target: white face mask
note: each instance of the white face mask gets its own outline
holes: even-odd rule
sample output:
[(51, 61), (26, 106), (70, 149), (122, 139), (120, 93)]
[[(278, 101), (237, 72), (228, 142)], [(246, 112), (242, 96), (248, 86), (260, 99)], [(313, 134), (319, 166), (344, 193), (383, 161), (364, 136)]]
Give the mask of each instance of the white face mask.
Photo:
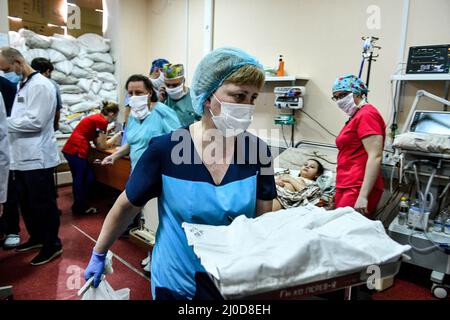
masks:
[(164, 74), (161, 72), (159, 77), (156, 79), (150, 79), (150, 81), (152, 82), (153, 88), (156, 90), (154, 91), (158, 91), (160, 87), (164, 84)]
[(213, 95), (216, 100), (221, 104), (221, 113), (219, 116), (215, 116), (209, 108), (209, 110), (212, 116), (212, 119), (217, 129), (219, 129), (225, 137), (229, 137), (236, 136), (241, 133), (247, 130), (252, 123), (255, 106), (248, 104), (237, 104), (222, 102), (214, 95)]
[(184, 91), (184, 84), (181, 84), (180, 86), (173, 88), (166, 88), (166, 91), (169, 96), (172, 100), (179, 100), (185, 96), (186, 94)]
[(353, 96), (353, 93), (348, 94), (348, 95), (341, 99), (336, 101), (337, 104), (339, 108), (345, 112), (346, 114), (350, 116), (350, 117), (354, 115), (354, 114), (358, 108), (359, 107), (355, 104)]
[(141, 96), (131, 96), (129, 100), (129, 105), (131, 109), (131, 110), (130, 114), (135, 118), (139, 120), (142, 120), (146, 118), (150, 113), (149, 109), (148, 108), (148, 103), (149, 95), (145, 95)]

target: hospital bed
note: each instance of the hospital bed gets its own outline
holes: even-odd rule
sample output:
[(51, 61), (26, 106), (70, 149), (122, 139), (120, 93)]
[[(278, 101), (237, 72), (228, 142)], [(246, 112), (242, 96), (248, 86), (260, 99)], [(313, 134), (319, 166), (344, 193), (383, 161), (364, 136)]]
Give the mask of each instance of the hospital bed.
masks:
[(335, 145), (306, 141), (302, 141), (297, 144), (295, 148), (290, 148), (283, 152), (274, 159), (275, 174), (289, 174), (294, 177), (298, 177), (301, 167), (307, 159), (316, 159), (323, 165), (325, 170), (321, 177), (318, 178), (317, 182), (322, 192), (321, 203), (320, 205), (332, 209), (335, 189), (336, 166), (338, 150)]

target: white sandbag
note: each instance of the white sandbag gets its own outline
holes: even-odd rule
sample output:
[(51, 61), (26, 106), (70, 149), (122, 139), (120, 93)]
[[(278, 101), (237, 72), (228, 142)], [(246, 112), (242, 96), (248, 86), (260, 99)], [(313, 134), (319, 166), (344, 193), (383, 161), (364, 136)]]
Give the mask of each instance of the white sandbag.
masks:
[(55, 69), (67, 75), (70, 75), (73, 69), (73, 63), (70, 61), (67, 60), (54, 64)]
[(64, 104), (70, 106), (81, 102), (84, 100), (84, 96), (81, 94), (61, 94), (61, 99), (63, 103)]
[(110, 48), (109, 40), (102, 37), (102, 36), (95, 34), (91, 33), (87, 33), (77, 38), (77, 40), (81, 47), (88, 52), (107, 52), (111, 49)]
[(110, 82), (116, 84), (117, 84), (117, 82), (113, 74), (111, 73), (104, 72), (100, 72), (97, 74), (97, 78), (102, 81), (105, 82)]
[(30, 47), (31, 48), (39, 48), (46, 49), (50, 47), (52, 43), (52, 39), (48, 37), (41, 35), (36, 34), (32, 31), (24, 29), (19, 29), (19, 33), (25, 40), (26, 45)]
[(17, 32), (15, 31), (9, 31), (8, 33), (9, 37), (9, 41), (10, 47), (14, 48), (20, 51), (22, 54), (28, 50), (28, 46), (27, 48), (25, 39)]
[(102, 85), (102, 89), (103, 89), (107, 91), (112, 91), (116, 89), (117, 88), (117, 84), (116, 84), (109, 82), (104, 82)]
[(61, 94), (75, 94), (82, 93), (83, 91), (79, 86), (75, 85), (60, 85), (60, 90)]
[(89, 68), (94, 64), (94, 61), (86, 57), (80, 56), (81, 57), (77, 57), (72, 60), (72, 63), (77, 66), (84, 69)]
[(63, 122), (60, 122), (59, 125), (59, 131), (64, 134), (68, 134), (73, 132), (73, 130), (71, 126), (70, 125)]
[[(79, 81), (79, 79), (72, 76), (64, 76), (64, 78), (57, 82), (61, 85), (74, 85), (78, 83)], [(54, 72), (53, 70), (52, 74), (53, 76), (53, 72)]]
[(49, 59), (49, 56), (47, 51), (43, 49), (31, 49), (22, 54), (24, 57), (29, 64), (36, 58), (42, 58)]
[(100, 91), (102, 87), (103, 82), (98, 80), (96, 80), (92, 83), (91, 90), (95, 95), (99, 94)]
[(71, 75), (77, 78), (84, 78), (89, 79), (87, 78), (92, 78), (92, 73), (91, 75), (88, 71), (77, 66), (74, 66), (73, 71), (72, 69)]
[(75, 113), (85, 112), (95, 108), (98, 108), (99, 106), (96, 102), (90, 101), (86, 101), (79, 103), (71, 106), (70, 105), (69, 110)]
[(101, 106), (103, 101), (101, 97), (100, 98), (98, 94), (94, 94), (91, 90), (89, 93), (84, 95), (85, 100), (87, 101), (91, 101), (95, 103), (96, 105)]
[(47, 50), (47, 51), (49, 59), (53, 64), (65, 61), (67, 58), (60, 52), (54, 49), (50, 49), (52, 48), (48, 49)]
[(113, 64), (113, 60), (112, 56), (108, 53), (101, 53), (97, 52), (97, 53), (88, 54), (90, 55), (88, 57), (95, 62), (102, 62), (110, 64)]
[(72, 59), (78, 55), (80, 50), (77, 42), (69, 38), (54, 36), (52, 39), (51, 48), (55, 49), (64, 54), (68, 59)]
[(88, 92), (90, 91), (93, 81), (92, 79), (80, 79), (78, 83), (77, 84), (83, 91)]
[(73, 129), (75, 129), (81, 121), (73, 121), (75, 122), (71, 122), (70, 125)]
[(108, 63), (100, 62), (96, 62), (98, 63), (94, 63), (94, 66), (93, 64), (92, 69), (98, 72), (103, 72), (112, 73), (116, 70), (115, 69), (114, 65)]
[(117, 91), (110, 91), (102, 90), (99, 92), (99, 96), (101, 96), (104, 100), (113, 102), (117, 102), (118, 100), (118, 96)]
[(57, 82), (58, 83), (62, 83), (60, 82), (66, 78), (66, 75), (63, 73), (57, 70), (53, 70), (55, 71), (52, 71), (51, 75), (51, 79)]

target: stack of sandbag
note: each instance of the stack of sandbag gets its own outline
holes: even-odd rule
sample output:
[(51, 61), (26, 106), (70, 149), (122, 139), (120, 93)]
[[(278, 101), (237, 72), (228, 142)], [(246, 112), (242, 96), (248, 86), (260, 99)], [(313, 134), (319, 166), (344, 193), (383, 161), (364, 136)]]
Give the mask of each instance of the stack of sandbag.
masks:
[(77, 38), (55, 34), (52, 38), (41, 35), (22, 28), (19, 32), (9, 32), (11, 46), (21, 51), (29, 64), (34, 58), (41, 57), (49, 59), (53, 64), (55, 69), (52, 73), (52, 79), (59, 84), (63, 105), (61, 112), (60, 129), (61, 133), (71, 133), (82, 118), (90, 114), (99, 112), (103, 101), (118, 102), (117, 83), (114, 73), (115, 69), (114, 59), (110, 53), (110, 45), (108, 40), (96, 34), (87, 33)]

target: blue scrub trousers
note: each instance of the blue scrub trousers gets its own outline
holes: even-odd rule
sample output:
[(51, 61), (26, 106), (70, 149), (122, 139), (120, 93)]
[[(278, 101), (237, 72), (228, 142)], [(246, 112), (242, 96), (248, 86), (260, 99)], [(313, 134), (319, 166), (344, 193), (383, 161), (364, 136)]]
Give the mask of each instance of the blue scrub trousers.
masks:
[(94, 175), (89, 163), (87, 159), (80, 158), (76, 155), (70, 155), (66, 153), (63, 153), (68, 162), (73, 179), (73, 183), (72, 187), (73, 191), (74, 201), (72, 208), (73, 213), (81, 213), (85, 212), (88, 208), (87, 201), (88, 192), (90, 187), (94, 181)]

